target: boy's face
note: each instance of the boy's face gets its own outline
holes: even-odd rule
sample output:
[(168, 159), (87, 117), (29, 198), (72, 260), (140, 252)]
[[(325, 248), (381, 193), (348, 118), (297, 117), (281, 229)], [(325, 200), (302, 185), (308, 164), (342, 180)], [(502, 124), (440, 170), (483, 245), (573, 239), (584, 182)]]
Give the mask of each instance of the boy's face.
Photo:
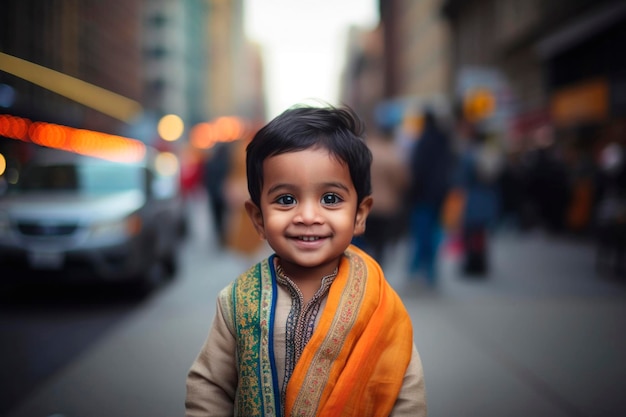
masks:
[(337, 265), (337, 261), (350, 243), (354, 235), (363, 233), (365, 229), (365, 221), (371, 207), (372, 199), (368, 196), (357, 207), (357, 193), (351, 179), (348, 167), (331, 156), (326, 149), (315, 148), (286, 153), (270, 157), (264, 161), (264, 183), (261, 192), (261, 208), (249, 201), (245, 204), (248, 213), (261, 237), (265, 239), (281, 259), (281, 264), (287, 276), (297, 276), (302, 273), (310, 274), (312, 269), (317, 269), (321, 277), (332, 272)]

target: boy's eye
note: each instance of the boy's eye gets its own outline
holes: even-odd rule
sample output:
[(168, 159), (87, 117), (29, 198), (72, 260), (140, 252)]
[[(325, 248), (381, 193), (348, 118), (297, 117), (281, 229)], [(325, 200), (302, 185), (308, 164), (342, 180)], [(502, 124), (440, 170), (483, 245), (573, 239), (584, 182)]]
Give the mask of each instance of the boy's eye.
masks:
[(325, 194), (322, 198), (322, 202), (323, 204), (332, 205), (337, 204), (343, 201), (337, 194), (331, 193), (327, 193), (329, 194)]
[(276, 199), (276, 203), (280, 204), (281, 205), (290, 205), (295, 204), (295, 199), (293, 196), (289, 195), (282, 195)]

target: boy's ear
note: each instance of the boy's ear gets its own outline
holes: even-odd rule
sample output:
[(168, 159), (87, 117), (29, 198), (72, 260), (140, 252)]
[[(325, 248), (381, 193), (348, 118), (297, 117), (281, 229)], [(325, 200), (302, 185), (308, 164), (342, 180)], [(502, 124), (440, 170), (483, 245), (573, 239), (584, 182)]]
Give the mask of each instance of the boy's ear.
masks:
[(245, 201), (245, 208), (248, 215), (251, 221), (257, 232), (262, 239), (266, 239), (264, 231), (264, 225), (262, 213), (259, 207), (250, 199)]
[(369, 213), (372, 207), (373, 201), (373, 196), (366, 196), (358, 206), (356, 215), (355, 224), (354, 235), (357, 236), (361, 235), (365, 232), (366, 226), (366, 220)]

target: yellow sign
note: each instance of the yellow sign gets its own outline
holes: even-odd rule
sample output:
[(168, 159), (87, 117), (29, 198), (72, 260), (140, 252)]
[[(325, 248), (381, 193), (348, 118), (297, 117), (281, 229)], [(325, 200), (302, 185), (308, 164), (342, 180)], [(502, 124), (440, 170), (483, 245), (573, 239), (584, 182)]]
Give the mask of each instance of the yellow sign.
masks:
[(584, 122), (599, 121), (605, 120), (608, 116), (609, 112), (609, 92), (606, 80), (602, 79), (588, 81), (559, 90), (553, 96), (551, 100), (551, 116), (555, 123), (560, 124), (571, 124)]
[(485, 88), (478, 88), (470, 91), (466, 96), (464, 102), (464, 116), (470, 121), (475, 122), (486, 118), (490, 116), (494, 113), (496, 106), (496, 100), (492, 92)]

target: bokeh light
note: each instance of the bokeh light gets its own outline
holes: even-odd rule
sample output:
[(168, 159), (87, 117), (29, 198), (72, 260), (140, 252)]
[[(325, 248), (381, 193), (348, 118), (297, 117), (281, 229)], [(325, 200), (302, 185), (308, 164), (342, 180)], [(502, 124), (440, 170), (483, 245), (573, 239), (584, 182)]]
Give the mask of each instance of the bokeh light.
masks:
[(3, 175), (6, 169), (6, 158), (3, 156), (5, 155), (0, 154), (0, 176)]
[(168, 152), (162, 152), (157, 155), (155, 162), (155, 166), (158, 173), (163, 176), (174, 176), (179, 169), (179, 162), (177, 157), (174, 153)]
[(55, 124), (43, 122), (32, 122), (28, 119), (7, 115), (0, 115), (0, 135), (10, 139), (15, 139), (34, 143), (41, 146), (67, 151), (89, 156), (121, 162), (137, 162), (144, 158), (146, 151), (145, 144), (138, 140), (84, 129), (77, 129)]
[(163, 140), (170, 141), (175, 141), (179, 139), (182, 135), (184, 131), (184, 123), (182, 119), (178, 116), (174, 114), (169, 114), (163, 117), (162, 117), (158, 124), (158, 128), (157, 129), (160, 136)]

